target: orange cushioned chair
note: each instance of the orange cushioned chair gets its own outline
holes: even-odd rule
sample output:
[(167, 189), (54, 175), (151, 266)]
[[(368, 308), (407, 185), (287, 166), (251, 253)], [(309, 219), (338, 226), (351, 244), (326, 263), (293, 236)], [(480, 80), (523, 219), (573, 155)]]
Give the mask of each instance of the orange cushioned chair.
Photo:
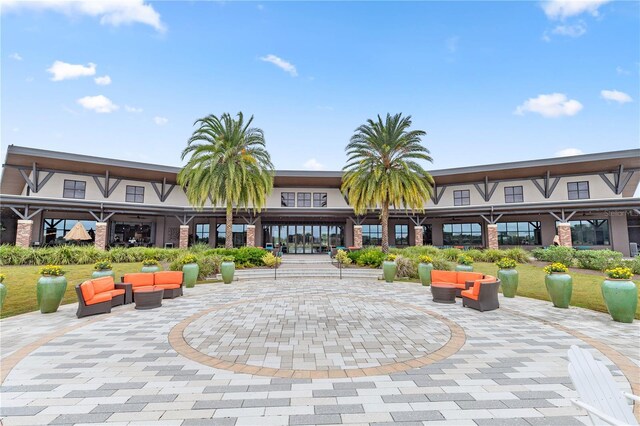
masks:
[(432, 270), (431, 273), (431, 279), (432, 283), (439, 283), (456, 284), (456, 272), (452, 271)]
[(149, 291), (153, 290), (154, 282), (154, 273), (131, 273), (125, 274), (122, 278), (122, 283), (128, 283), (132, 284), (132, 289), (133, 293), (140, 290)]
[(473, 308), (481, 311), (482, 312), (499, 308), (498, 291), (501, 281), (492, 276), (487, 275), (485, 278), (475, 281), (473, 285), (470, 289), (462, 291), (463, 306)]
[(456, 296), (461, 298), (461, 292), (471, 287), (471, 286), (475, 280), (481, 279), (485, 276), (481, 273), (460, 271), (462, 272), (452, 271), (432, 270), (431, 273), (432, 283), (441, 283), (450, 284), (456, 287)]
[(124, 299), (125, 289), (117, 289), (111, 276), (106, 276), (90, 280), (93, 284), (95, 293), (107, 293), (111, 295), (111, 299), (112, 307), (124, 304)]
[(80, 318), (85, 316), (103, 313), (110, 313), (112, 305), (112, 295), (108, 292), (96, 293), (93, 282), (90, 279), (75, 287), (76, 292), (78, 299), (78, 306), (76, 316)]
[(154, 288), (162, 288), (164, 291), (164, 299), (177, 297), (183, 295), (183, 271), (163, 271), (154, 273)]

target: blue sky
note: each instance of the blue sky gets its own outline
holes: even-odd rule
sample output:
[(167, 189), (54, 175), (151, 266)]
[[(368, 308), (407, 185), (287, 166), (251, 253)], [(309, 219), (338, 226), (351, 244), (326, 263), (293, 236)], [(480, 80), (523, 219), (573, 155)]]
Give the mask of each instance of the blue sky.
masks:
[(413, 116), (414, 127), (428, 132), (424, 142), (434, 157), (433, 169), (550, 157), (580, 152), (588, 153), (639, 147), (640, 135), (640, 3), (597, 0), (585, 3), (563, 0), (544, 2), (183, 2), (106, 1), (102, 5), (54, 0), (44, 3), (2, 1), (1, 28), (1, 116), (2, 158), (8, 144), (43, 148), (170, 165), (181, 165), (180, 155), (197, 119), (207, 114), (242, 111), (255, 116), (254, 125), (263, 129), (276, 169), (341, 169), (345, 162), (344, 147), (357, 126), (378, 114), (402, 112)]

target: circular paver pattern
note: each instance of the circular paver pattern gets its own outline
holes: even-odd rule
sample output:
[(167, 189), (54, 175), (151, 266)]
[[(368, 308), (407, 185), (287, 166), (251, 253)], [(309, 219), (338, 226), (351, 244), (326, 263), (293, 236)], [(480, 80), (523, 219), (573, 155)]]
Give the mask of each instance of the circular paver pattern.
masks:
[(426, 313), (406, 306), (402, 308), (383, 301), (358, 300), (342, 297), (315, 296), (259, 300), (241, 304), (210, 312), (195, 320), (184, 329), (183, 336), (189, 346), (209, 356), (232, 363), (279, 369), (306, 370), (338, 370), (375, 367), (412, 360), (434, 352), (443, 347), (450, 339), (451, 333), (447, 324)]

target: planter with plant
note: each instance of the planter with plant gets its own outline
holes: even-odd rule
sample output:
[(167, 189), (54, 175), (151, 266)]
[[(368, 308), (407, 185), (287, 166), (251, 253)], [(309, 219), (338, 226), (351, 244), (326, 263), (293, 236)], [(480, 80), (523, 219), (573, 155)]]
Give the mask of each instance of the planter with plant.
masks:
[(148, 273), (152, 273), (157, 272), (161, 270), (160, 265), (158, 260), (151, 258), (147, 258), (142, 261), (143, 266), (141, 270), (141, 272)]
[(387, 283), (392, 283), (396, 275), (397, 269), (397, 265), (395, 261), (397, 256), (394, 254), (389, 254), (383, 262), (383, 274), (384, 278)]
[(41, 313), (51, 313), (56, 312), (61, 302), (67, 287), (67, 281), (64, 276), (65, 272), (59, 266), (47, 265), (42, 267), (39, 271), (41, 275), (37, 282), (37, 302)]
[(1, 312), (6, 297), (7, 291), (6, 287), (4, 286), (3, 282), (6, 277), (5, 274), (0, 274), (0, 310)]
[(431, 272), (433, 269), (433, 261), (431, 257), (426, 255), (422, 255), (418, 257), (418, 275), (423, 286), (430, 286), (431, 282)]
[(568, 269), (564, 264), (557, 262), (549, 265), (544, 268), (545, 275), (545, 285), (550, 298), (555, 307), (564, 308), (568, 308), (571, 300), (572, 292), (572, 277), (567, 273)]
[(198, 260), (196, 256), (192, 254), (187, 254), (180, 259), (180, 263), (182, 264), (182, 270), (184, 279), (184, 283), (185, 287), (189, 288), (193, 288), (195, 286), (199, 273), (199, 266), (197, 262)]
[(497, 275), (501, 283), (502, 291), (504, 297), (512, 298), (516, 296), (518, 285), (518, 271), (515, 269), (517, 265), (516, 261), (510, 258), (504, 257), (496, 262), (496, 265), (499, 269)]
[(264, 265), (270, 268), (276, 268), (280, 265), (281, 261), (281, 257), (276, 256), (271, 252), (267, 252), (262, 258), (262, 263), (263, 261)]
[(473, 272), (473, 260), (471, 257), (464, 254), (460, 254), (457, 258), (457, 264), (455, 268), (455, 271)]
[(614, 321), (625, 323), (632, 323), (636, 311), (638, 300), (638, 290), (636, 284), (631, 279), (633, 275), (631, 268), (621, 267), (617, 267), (604, 271), (608, 278), (602, 283), (601, 288), (602, 294), (607, 308)]
[(115, 279), (115, 274), (112, 269), (112, 264), (107, 260), (100, 260), (94, 263), (94, 270), (92, 274), (92, 278), (98, 278), (106, 276), (111, 276)]
[(224, 256), (222, 262), (220, 269), (222, 278), (224, 283), (228, 284), (232, 283), (234, 277), (235, 269), (234, 256)]

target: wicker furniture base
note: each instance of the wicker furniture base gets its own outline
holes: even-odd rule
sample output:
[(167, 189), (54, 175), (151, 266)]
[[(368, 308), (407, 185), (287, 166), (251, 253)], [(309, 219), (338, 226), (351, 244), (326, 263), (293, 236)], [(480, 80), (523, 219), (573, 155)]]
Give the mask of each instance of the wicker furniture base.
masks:
[(177, 297), (182, 296), (183, 292), (182, 291), (182, 285), (181, 287), (173, 289), (164, 289), (164, 292), (163, 299), (172, 299)]
[(81, 318), (86, 316), (111, 312), (112, 305), (110, 300), (90, 305), (85, 304), (80, 285), (77, 285), (75, 288), (78, 299), (78, 306), (76, 314), (77, 318)]
[(479, 291), (478, 300), (476, 300), (463, 296), (463, 306), (472, 308), (482, 312), (497, 309), (499, 308), (498, 291), (500, 284), (500, 279), (493, 283), (482, 283)]
[(124, 304), (129, 304), (133, 302), (132, 284), (128, 283), (115, 283), (115, 288), (118, 289), (123, 289), (125, 290), (124, 299)]
[(113, 307), (123, 305), (125, 301), (125, 294), (121, 294), (123, 295), (114, 296), (112, 297), (111, 302), (111, 306)]
[(158, 290), (146, 291), (142, 291), (134, 292), (135, 309), (151, 309), (163, 306), (162, 305), (162, 301), (164, 290), (159, 288)]
[(457, 290), (454, 285), (437, 283), (432, 283), (431, 287), (431, 291), (433, 296), (433, 301), (439, 303), (444, 303), (451, 304), (455, 303), (456, 291)]

